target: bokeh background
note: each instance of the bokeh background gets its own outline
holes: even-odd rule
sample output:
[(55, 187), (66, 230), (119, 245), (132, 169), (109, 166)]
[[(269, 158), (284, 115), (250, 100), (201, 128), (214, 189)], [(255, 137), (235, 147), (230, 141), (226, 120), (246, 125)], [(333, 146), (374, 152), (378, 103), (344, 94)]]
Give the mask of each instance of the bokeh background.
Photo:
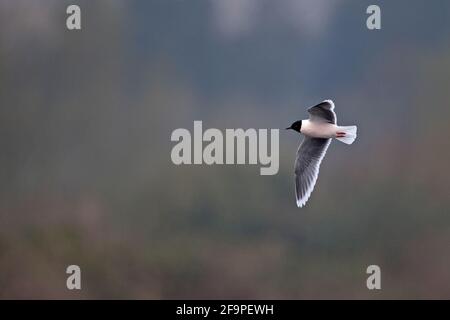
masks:
[[(450, 123), (450, 2), (444, 0), (424, 1), (242, 0), (60, 1), (0, 0), (0, 298), (209, 298), (312, 298), (406, 298), (450, 298)], [(204, 128), (284, 128), (295, 120), (307, 117), (306, 108), (327, 98), (334, 99), (341, 125), (358, 124), (358, 139), (351, 147), (334, 141), (322, 165), (318, 183), (306, 208), (297, 209), (294, 196), (293, 165), (300, 136), (280, 130), (280, 172), (274, 176), (259, 176), (259, 166), (175, 166), (170, 160), (170, 133), (177, 128), (192, 129), (194, 120), (202, 120)], [(67, 5), (75, 3), (82, 7), (82, 31), (68, 31), (65, 26)], [(369, 291), (366, 287), (366, 266), (377, 263), (382, 269), (382, 291)], [(370, 32), (366, 27), (366, 7), (376, 3), (382, 8), (382, 30)], [(66, 266), (76, 264), (82, 268), (82, 291), (66, 290)]]

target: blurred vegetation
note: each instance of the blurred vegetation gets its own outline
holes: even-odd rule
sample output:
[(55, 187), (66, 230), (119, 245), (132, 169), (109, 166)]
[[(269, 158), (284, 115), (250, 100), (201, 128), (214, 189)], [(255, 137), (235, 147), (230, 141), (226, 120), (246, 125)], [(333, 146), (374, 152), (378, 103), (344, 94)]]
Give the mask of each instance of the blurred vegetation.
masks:
[[(450, 59), (449, 3), (437, 1), (433, 5), (420, 1), (383, 3), (383, 28), (379, 33), (365, 30), (365, 1), (345, 1), (332, 7), (327, 27), (309, 36), (285, 22), (287, 0), (277, 5), (263, 0), (254, 27), (233, 38), (223, 35), (214, 26), (215, 10), (209, 1), (81, 1), (84, 28), (80, 33), (64, 30), (66, 2), (48, 0), (48, 6), (35, 6), (26, 1), (0, 3), (0, 298), (450, 298), (450, 184), (448, 139)], [(280, 173), (275, 176), (260, 176), (258, 166), (175, 166), (170, 162), (171, 131), (182, 126), (191, 130), (194, 120), (204, 120), (204, 127), (231, 128), (283, 128), (298, 118), (306, 117), (306, 107), (326, 98), (334, 98), (341, 124), (359, 124), (359, 138), (350, 148), (334, 141), (323, 163), (318, 183), (307, 207), (300, 210), (295, 206), (292, 171), (299, 136), (280, 132)], [(79, 292), (67, 291), (65, 268), (71, 264), (81, 265), (83, 289)], [(382, 291), (370, 292), (365, 288), (367, 265), (378, 264), (382, 270)]]

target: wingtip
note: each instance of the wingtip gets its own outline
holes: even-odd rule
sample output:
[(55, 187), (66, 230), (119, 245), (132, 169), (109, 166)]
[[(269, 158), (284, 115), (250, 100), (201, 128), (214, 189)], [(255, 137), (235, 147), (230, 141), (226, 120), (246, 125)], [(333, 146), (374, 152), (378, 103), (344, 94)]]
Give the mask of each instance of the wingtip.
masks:
[(324, 102), (328, 103), (332, 105), (332, 109), (334, 109), (335, 106), (333, 100), (331, 99), (327, 99), (322, 102)]

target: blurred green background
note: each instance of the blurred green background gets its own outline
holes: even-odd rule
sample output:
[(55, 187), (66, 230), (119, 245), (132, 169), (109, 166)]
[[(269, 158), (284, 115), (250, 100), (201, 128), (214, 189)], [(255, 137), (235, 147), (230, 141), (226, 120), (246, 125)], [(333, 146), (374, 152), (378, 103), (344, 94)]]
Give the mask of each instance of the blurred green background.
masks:
[[(47, 1), (0, 0), (0, 298), (322, 298), (450, 298), (450, 125), (450, 1), (375, 1), (381, 8), (382, 30), (368, 31), (366, 9), (373, 1), (292, 0), (286, 1), (256, 0)], [(203, 120), (203, 128), (284, 128), (295, 120), (307, 117), (306, 108), (330, 97), (335, 101), (340, 125), (358, 124), (358, 140), (350, 147), (334, 141), (323, 163), (318, 183), (305, 209), (295, 207), (293, 164), (300, 136), (280, 130), (280, 172), (274, 176), (259, 176), (259, 166), (174, 166), (170, 159), (170, 133), (178, 127), (192, 130), (193, 120)], [(65, 25), (67, 5), (79, 3), (82, 13), (82, 31), (68, 31)], [(66, 290), (66, 266), (77, 263), (82, 269), (82, 291)], [(366, 287), (366, 266), (377, 263), (382, 271), (382, 291), (369, 291)]]

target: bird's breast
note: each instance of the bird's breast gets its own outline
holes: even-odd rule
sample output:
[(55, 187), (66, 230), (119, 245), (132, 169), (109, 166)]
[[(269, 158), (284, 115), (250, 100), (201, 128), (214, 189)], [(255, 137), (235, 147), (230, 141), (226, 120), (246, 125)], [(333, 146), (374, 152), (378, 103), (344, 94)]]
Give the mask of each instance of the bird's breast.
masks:
[(337, 126), (329, 123), (313, 122), (309, 120), (303, 120), (302, 122), (302, 126), (300, 132), (305, 135), (308, 136), (316, 138), (331, 138), (335, 136), (337, 128)]

